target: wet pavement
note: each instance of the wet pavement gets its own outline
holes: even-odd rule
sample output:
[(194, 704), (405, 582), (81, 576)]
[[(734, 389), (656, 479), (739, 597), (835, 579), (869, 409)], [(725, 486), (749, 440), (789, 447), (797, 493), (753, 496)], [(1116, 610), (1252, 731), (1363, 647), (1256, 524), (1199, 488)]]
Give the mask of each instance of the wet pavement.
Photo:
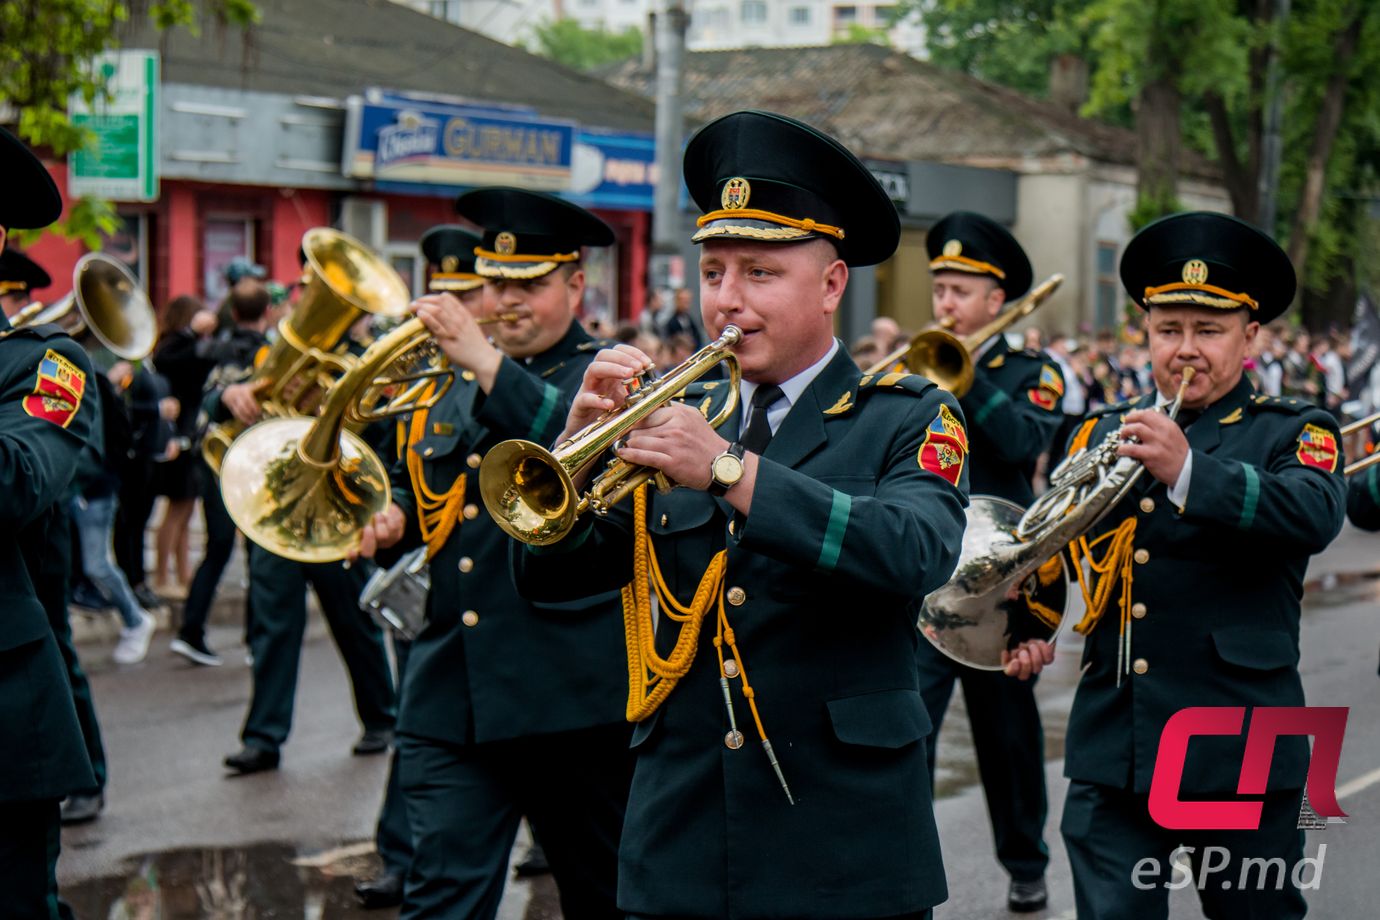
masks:
[[(81, 650), (92, 679), (111, 766), (107, 812), (95, 824), (65, 830), (58, 877), (78, 920), (130, 920), (393, 917), (394, 911), (364, 912), (356, 906), (351, 886), (378, 871), (371, 839), (387, 767), (386, 758), (349, 756), (358, 731), (342, 666), (319, 618), (314, 617), (303, 652), (296, 723), (277, 772), (227, 779), (219, 759), (237, 747), (237, 732), (248, 701), (249, 673), (242, 656), (232, 587), (210, 638), (227, 662), (221, 669), (192, 668), (167, 652), (168, 634), (160, 633), (147, 662), (129, 669), (108, 664), (109, 643), (86, 643)], [(1313, 917), (1344, 918), (1373, 916), (1374, 867), (1380, 860), (1380, 695), (1377, 691), (1377, 641), (1380, 631), (1380, 537), (1349, 531), (1311, 570), (1303, 621), (1301, 669), (1310, 704), (1352, 707), (1338, 782), (1349, 824), (1309, 834), (1308, 854), (1328, 843), (1326, 879), (1310, 897)], [(994, 857), (961, 694), (957, 689), (940, 740), (937, 812), (951, 899), (935, 912), (938, 920), (1005, 917), (1005, 877)], [(1051, 850), (1049, 910), (1029, 917), (1072, 920), (1072, 886), (1057, 827), (1066, 782), (1061, 778), (1064, 730), (1077, 676), (1079, 636), (1061, 638), (1059, 657), (1036, 686), (1046, 734), (1050, 818), (1046, 838)], [(500, 920), (560, 920), (557, 896), (549, 877), (509, 881)], [(1173, 918), (1200, 916), (1191, 889), (1171, 897)], [(515, 859), (526, 850), (520, 838)]]

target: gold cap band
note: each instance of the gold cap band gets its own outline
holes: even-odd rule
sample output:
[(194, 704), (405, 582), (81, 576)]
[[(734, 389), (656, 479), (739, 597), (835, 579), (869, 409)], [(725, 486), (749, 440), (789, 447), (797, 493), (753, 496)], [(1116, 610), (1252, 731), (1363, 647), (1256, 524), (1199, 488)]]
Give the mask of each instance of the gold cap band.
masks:
[(752, 209), (723, 209), (710, 212), (697, 219), (697, 227), (703, 228), (710, 222), (720, 220), (761, 220), (808, 233), (820, 233), (844, 240), (845, 233), (842, 228), (817, 222), (813, 218), (796, 219), (768, 211)]
[(1245, 293), (1232, 292), (1216, 286), (1203, 283), (1173, 282), (1169, 284), (1145, 288), (1144, 299), (1145, 304), (1197, 304), (1224, 309), (1234, 309), (1245, 307), (1255, 310), (1259, 308), (1258, 302)]
[(1001, 280), (1005, 280), (1006, 274), (1003, 270), (989, 263), (973, 259), (960, 255), (941, 255), (931, 261), (930, 266), (931, 272), (948, 269), (970, 273), (991, 274)]

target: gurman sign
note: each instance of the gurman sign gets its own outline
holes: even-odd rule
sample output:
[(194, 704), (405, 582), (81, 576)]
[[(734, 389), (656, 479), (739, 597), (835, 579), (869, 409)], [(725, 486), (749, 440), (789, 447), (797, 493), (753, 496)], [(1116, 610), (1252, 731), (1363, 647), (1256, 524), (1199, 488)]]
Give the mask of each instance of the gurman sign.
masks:
[(353, 97), (348, 101), (343, 170), (346, 176), (384, 181), (453, 186), (508, 184), (530, 189), (560, 191), (570, 187), (576, 124), (523, 112), (381, 96), (367, 98)]

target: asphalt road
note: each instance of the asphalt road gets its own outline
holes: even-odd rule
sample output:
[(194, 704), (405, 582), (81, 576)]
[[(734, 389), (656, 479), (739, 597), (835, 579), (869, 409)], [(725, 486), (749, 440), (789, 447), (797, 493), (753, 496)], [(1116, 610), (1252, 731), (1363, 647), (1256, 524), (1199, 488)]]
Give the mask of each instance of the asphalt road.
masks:
[[(210, 638), (227, 660), (220, 669), (191, 668), (167, 652), (168, 633), (160, 633), (147, 662), (129, 669), (109, 665), (110, 642), (100, 638), (103, 630), (83, 628), (82, 656), (90, 670), (110, 762), (108, 807), (98, 823), (65, 831), (59, 879), (80, 920), (116, 918), (389, 917), (392, 912), (364, 913), (354, 908), (350, 880), (377, 865), (370, 844), (387, 766), (385, 757), (353, 758), (349, 751), (359, 732), (342, 666), (319, 618), (314, 617), (304, 649), (294, 728), (278, 772), (234, 779), (225, 777), (219, 759), (238, 747), (238, 730), (249, 699), (249, 671), (240, 654), (236, 625), (216, 625)], [(1380, 571), (1380, 537), (1349, 530), (1310, 568), (1311, 587), (1305, 602), (1301, 666), (1310, 704), (1351, 707), (1337, 788), (1349, 822), (1309, 834), (1308, 856), (1326, 844), (1321, 882), (1309, 896), (1313, 917), (1372, 918), (1380, 886), (1375, 870), (1380, 858), (1380, 700), (1376, 642), (1380, 635), (1380, 582), (1363, 574)], [(935, 912), (940, 920), (1005, 917), (1005, 877), (994, 859), (981, 790), (977, 787), (961, 694), (957, 694), (941, 738), (938, 815), (950, 890), (950, 900)], [(1031, 917), (1074, 918), (1071, 880), (1057, 829), (1065, 784), (1061, 776), (1064, 726), (1076, 676), (1076, 642), (1065, 640), (1059, 659), (1038, 685), (1048, 741), (1050, 910)], [(559, 920), (554, 891), (548, 879), (509, 883), (502, 920)], [(1192, 889), (1174, 893), (1172, 917), (1199, 917)], [(237, 575), (227, 579), (226, 611), (234, 611)]]

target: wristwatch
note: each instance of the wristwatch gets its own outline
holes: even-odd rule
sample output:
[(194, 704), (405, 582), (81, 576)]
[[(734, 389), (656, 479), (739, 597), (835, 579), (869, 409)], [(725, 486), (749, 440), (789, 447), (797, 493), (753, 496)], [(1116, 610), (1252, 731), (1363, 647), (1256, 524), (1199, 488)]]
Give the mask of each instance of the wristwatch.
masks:
[(743, 459), (745, 449), (743, 444), (735, 441), (726, 450), (711, 461), (710, 470), (710, 483), (707, 489), (708, 493), (715, 497), (721, 497), (742, 479), (745, 470)]

